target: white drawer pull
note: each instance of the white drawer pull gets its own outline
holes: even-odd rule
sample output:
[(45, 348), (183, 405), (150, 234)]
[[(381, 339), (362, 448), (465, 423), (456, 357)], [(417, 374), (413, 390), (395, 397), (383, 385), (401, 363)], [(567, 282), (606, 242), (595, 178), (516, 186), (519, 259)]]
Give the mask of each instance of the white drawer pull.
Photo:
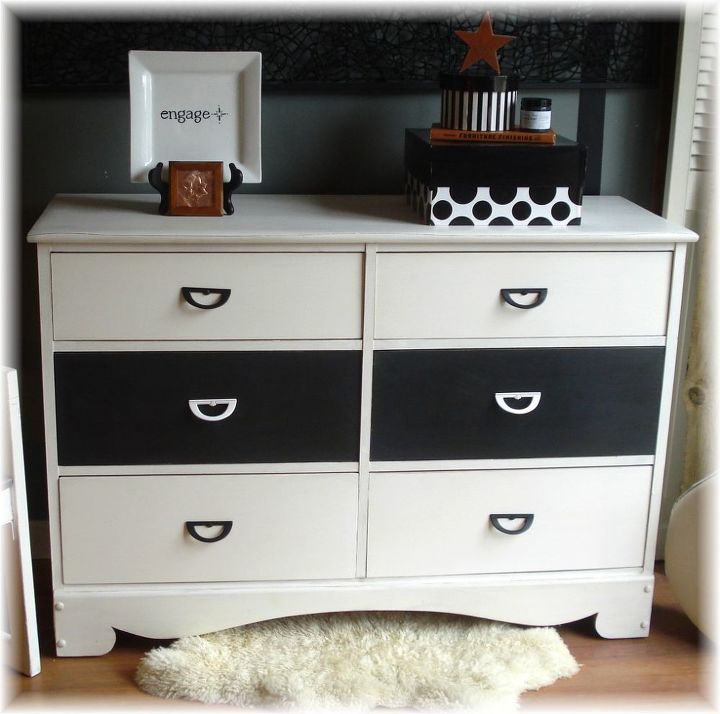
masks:
[[(518, 414), (525, 414), (530, 412), (537, 408), (541, 398), (541, 392), (514, 392), (512, 393), (495, 393), (495, 399), (500, 408), (509, 413)], [(531, 401), (526, 407), (511, 407), (506, 401), (512, 399), (514, 400), (527, 399), (528, 397)]]
[[(226, 419), (232, 415), (237, 405), (237, 398), (229, 399), (213, 399), (189, 400), (188, 403), (192, 414), (198, 418), (205, 421), (218, 421)], [(225, 410), (221, 413), (213, 416), (205, 414), (200, 410), (200, 406), (209, 406), (214, 407), (219, 405), (225, 405)]]

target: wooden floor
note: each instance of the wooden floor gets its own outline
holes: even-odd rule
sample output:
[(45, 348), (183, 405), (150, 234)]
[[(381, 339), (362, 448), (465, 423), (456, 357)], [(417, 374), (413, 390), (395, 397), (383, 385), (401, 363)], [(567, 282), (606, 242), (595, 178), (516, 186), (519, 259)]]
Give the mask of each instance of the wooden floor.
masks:
[[(522, 709), (548, 710), (596, 708), (602, 710), (644, 709), (648, 711), (715, 711), (708, 703), (708, 690), (712, 659), (711, 647), (682, 612), (674, 600), (666, 578), (658, 567), (650, 637), (644, 639), (604, 640), (595, 635), (590, 619), (559, 627), (559, 632), (582, 668), (579, 674), (538, 691), (525, 693), (522, 698)], [(52, 652), (51, 603), (47, 561), (39, 561), (36, 570), (36, 586), (40, 603), (38, 613), (41, 632), (42, 674), (30, 679), (9, 672), (6, 679), (5, 704), (9, 710), (33, 708), (152, 709), (165, 707), (198, 708), (198, 704), (157, 699), (141, 692), (133, 683), (133, 673), (143, 653), (162, 642), (119, 633), (117, 645), (109, 654), (99, 657), (55, 659)]]

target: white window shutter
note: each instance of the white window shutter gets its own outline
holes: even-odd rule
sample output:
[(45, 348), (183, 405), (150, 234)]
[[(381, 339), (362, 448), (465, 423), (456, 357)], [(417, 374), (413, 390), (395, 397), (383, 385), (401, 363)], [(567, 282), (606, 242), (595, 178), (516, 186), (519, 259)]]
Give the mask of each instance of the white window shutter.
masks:
[(717, 71), (717, 44), (719, 16), (715, 7), (702, 12), (696, 88), (694, 107), (687, 194), (686, 198), (686, 209), (692, 211), (703, 210), (702, 199), (703, 194), (702, 185), (708, 181), (707, 172), (711, 171), (715, 152), (715, 133), (716, 127), (715, 114)]
[(702, 407), (690, 408), (688, 402), (690, 392), (696, 384), (697, 366), (704, 364), (706, 345), (698, 336), (708, 332), (697, 329), (705, 318), (709, 302), (707, 268), (716, 247), (707, 243), (713, 240), (708, 224), (714, 201), (712, 194), (715, 146), (715, 83), (717, 76), (717, 42), (720, 17), (714, 3), (697, 4), (687, 0), (680, 31), (671, 136), (668, 155), (663, 215), (673, 222), (690, 227), (701, 235), (700, 242), (690, 246), (684, 290), (669, 442), (662, 501), (657, 556), (662, 557), (666, 529), (670, 510), (685, 484), (706, 474), (711, 459), (709, 453), (702, 457), (705, 439), (703, 435), (714, 421), (714, 399), (708, 399)]

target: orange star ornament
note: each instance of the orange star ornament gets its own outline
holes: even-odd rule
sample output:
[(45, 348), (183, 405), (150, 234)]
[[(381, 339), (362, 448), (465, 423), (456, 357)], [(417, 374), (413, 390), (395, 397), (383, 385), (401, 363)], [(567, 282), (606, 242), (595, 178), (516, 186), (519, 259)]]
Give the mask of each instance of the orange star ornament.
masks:
[(515, 38), (511, 36), (497, 35), (493, 33), (489, 11), (486, 13), (479, 28), (473, 32), (458, 30), (454, 31), (457, 36), (470, 47), (469, 48), (460, 71), (464, 71), (479, 61), (484, 61), (493, 68), (499, 76), (500, 68), (496, 52), (502, 47)]

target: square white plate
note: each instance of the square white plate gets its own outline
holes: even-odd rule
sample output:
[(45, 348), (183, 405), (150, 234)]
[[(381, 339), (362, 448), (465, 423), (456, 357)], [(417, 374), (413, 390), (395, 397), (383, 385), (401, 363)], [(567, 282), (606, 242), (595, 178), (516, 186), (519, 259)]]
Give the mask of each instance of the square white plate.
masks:
[(261, 179), (261, 52), (195, 52), (131, 51), (129, 55), (129, 68), (131, 123), (131, 182), (146, 182), (148, 173), (159, 162), (163, 162), (165, 173), (169, 161), (224, 161), (225, 181), (230, 179), (228, 164), (233, 163), (243, 172), (243, 183), (259, 183)]

